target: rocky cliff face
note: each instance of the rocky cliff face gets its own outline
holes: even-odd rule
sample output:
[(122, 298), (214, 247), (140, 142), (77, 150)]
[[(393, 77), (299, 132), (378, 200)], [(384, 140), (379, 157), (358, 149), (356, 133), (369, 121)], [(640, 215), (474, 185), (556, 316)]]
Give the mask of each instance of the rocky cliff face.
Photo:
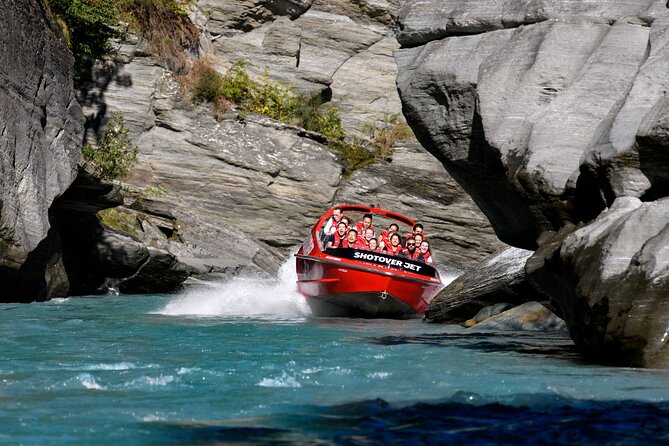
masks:
[(536, 288), (552, 297), (560, 306), (576, 343), (589, 355), (634, 365), (669, 366), (666, 332), (669, 328), (667, 260), (661, 245), (669, 220), (669, 213), (662, 213), (667, 190), (667, 47), (669, 15), (665, 2), (649, 0), (626, 2), (592, 1), (583, 2), (551, 1), (454, 1), (419, 0), (405, 2), (398, 14), (400, 30), (398, 39), (404, 48), (397, 52), (398, 84), (406, 117), (422, 144), (441, 161), (487, 215), (500, 239), (514, 246), (531, 249), (540, 248), (529, 268)]
[[(274, 272), (304, 238), (315, 219), (335, 202), (373, 203), (403, 212), (425, 223), (440, 261), (459, 267), (468, 266), (503, 246), (496, 238), (488, 222), (459, 186), (447, 175), (440, 163), (413, 141), (396, 147), (391, 161), (380, 161), (343, 179), (341, 163), (316, 137), (301, 130), (252, 113), (241, 123), (234, 110), (216, 121), (212, 109), (185, 101), (174, 78), (145, 53), (142, 40), (121, 44), (116, 64), (97, 72), (98, 81), (80, 92), (92, 134), (111, 112), (121, 111), (140, 151), (139, 162), (125, 186), (130, 189), (125, 208), (118, 208), (131, 228), (124, 235), (170, 253), (197, 274), (231, 275), (243, 272)], [(334, 4), (323, 2), (203, 2), (193, 19), (204, 26), (201, 53), (222, 70), (242, 56), (257, 73), (266, 67), (273, 78), (292, 82), (303, 91), (320, 92), (338, 107), (349, 132), (401, 111), (395, 84), (396, 71), (392, 53), (395, 46), (392, 18), (398, 8), (394, 3), (341, 2)], [(85, 247), (80, 259), (123, 258), (123, 243), (102, 243), (104, 249)], [(116, 286), (124, 286), (114, 269), (102, 269)], [(93, 289), (111, 284), (99, 276), (88, 281)], [(299, 53), (283, 54), (280, 46), (299, 48)], [(107, 230), (123, 229), (120, 225), (104, 223)]]
[(72, 82), (72, 70), (73, 60), (57, 26), (45, 9), (43, 2), (34, 0), (9, 0), (3, 3), (3, 13), (0, 24), (0, 143), (0, 300), (16, 300), (45, 298), (54, 293), (67, 293), (68, 285), (60, 256), (57, 232), (50, 221), (48, 210), (55, 198), (63, 193), (76, 177), (83, 131), (83, 114), (75, 98)]

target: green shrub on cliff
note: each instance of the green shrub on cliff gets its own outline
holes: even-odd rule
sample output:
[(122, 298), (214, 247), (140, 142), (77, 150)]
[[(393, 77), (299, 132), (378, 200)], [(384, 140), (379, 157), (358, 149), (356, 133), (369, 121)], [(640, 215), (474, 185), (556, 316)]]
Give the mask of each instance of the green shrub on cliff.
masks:
[(85, 166), (91, 168), (96, 176), (103, 179), (111, 180), (124, 178), (128, 176), (137, 159), (138, 149), (131, 141), (128, 135), (128, 131), (125, 127), (124, 118), (120, 113), (116, 112), (111, 115), (106, 131), (100, 137), (98, 141), (97, 147), (87, 144), (81, 149), (85, 160)]
[(46, 0), (47, 5), (61, 27), (65, 38), (73, 53), (75, 60), (75, 69), (78, 76), (87, 70), (95, 60), (104, 58), (112, 49), (110, 41), (123, 36), (128, 26), (147, 40), (149, 51), (153, 54), (167, 67), (177, 72), (184, 68), (187, 62), (182, 50), (198, 48), (199, 30), (188, 20), (187, 7), (194, 0)]
[(252, 79), (246, 70), (246, 63), (242, 60), (235, 62), (225, 74), (221, 74), (208, 64), (207, 60), (202, 60), (193, 67), (192, 72), (194, 79), (184, 81), (192, 86), (192, 97), (197, 102), (210, 102), (216, 106), (222, 103), (236, 104), (246, 111), (263, 114), (279, 121), (298, 126), (321, 134), (330, 140), (341, 141), (347, 133), (341, 123), (339, 112), (333, 107), (322, 103), (319, 95), (309, 96), (296, 93), (288, 86), (270, 79), (266, 69), (257, 81)]
[(64, 35), (75, 57), (75, 68), (78, 74), (93, 60), (101, 58), (111, 50), (110, 39), (117, 38), (123, 34), (119, 31), (118, 25), (121, 20), (121, 12), (118, 5), (119, 1), (89, 0), (46, 0), (47, 5), (63, 30)]

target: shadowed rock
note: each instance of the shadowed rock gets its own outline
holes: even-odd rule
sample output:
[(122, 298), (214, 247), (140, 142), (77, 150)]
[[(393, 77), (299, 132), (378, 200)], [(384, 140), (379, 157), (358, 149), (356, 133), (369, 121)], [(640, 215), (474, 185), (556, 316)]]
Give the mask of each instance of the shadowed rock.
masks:
[(482, 308), (499, 303), (519, 304), (534, 300), (543, 300), (543, 296), (536, 292), (526, 280), (525, 271), (525, 263), (533, 252), (516, 248), (509, 248), (498, 254), (490, 257), (467, 271), (444, 288), (436, 297), (425, 312), (426, 319), (431, 322), (452, 323), (461, 323), (471, 318)]
[(558, 317), (546, 307), (537, 302), (528, 302), (485, 319), (474, 326), (473, 331), (484, 330), (517, 331), (538, 331), (542, 332), (557, 331), (566, 331), (566, 326), (563, 320)]
[(668, 345), (669, 318), (669, 198), (645, 204), (633, 197), (617, 199), (612, 207), (590, 224), (570, 233), (559, 234), (552, 243), (546, 243), (528, 263), (528, 275), (535, 285), (550, 296), (563, 312), (573, 339), (586, 355), (605, 362), (653, 367), (669, 367), (669, 349)]
[(62, 270), (57, 231), (51, 229), (48, 210), (54, 199), (65, 191), (76, 176), (83, 130), (83, 115), (74, 95), (72, 80), (73, 60), (57, 25), (45, 8), (43, 2), (30, 0), (9, 0), (3, 3), (3, 13), (0, 21), (0, 105), (0, 300), (27, 301), (65, 294), (69, 285)]

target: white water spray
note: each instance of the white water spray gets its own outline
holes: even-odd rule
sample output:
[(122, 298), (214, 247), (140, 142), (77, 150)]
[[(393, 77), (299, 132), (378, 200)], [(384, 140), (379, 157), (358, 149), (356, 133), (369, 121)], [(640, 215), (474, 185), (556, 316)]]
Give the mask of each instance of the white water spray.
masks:
[(192, 289), (170, 301), (163, 309), (158, 311), (159, 314), (178, 316), (190, 315), (195, 316), (273, 317), (298, 317), (310, 314), (308, 307), (302, 295), (298, 293), (296, 283), (295, 259), (291, 256), (281, 267), (277, 278), (237, 277), (223, 283), (218, 283)]

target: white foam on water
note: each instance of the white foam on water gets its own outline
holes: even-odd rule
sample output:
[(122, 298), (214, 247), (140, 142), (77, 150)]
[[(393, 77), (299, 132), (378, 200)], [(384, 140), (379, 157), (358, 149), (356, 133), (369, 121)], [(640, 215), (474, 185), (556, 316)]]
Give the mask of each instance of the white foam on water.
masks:
[(439, 276), (444, 286), (450, 285), (449, 284), (464, 273), (464, 270), (457, 269), (451, 268), (443, 268), (438, 266), (437, 268), (439, 273)]
[(88, 373), (84, 373), (77, 376), (77, 378), (83, 387), (87, 389), (96, 390), (106, 390), (106, 388), (97, 383), (94, 376)]
[(287, 373), (283, 372), (281, 377), (275, 378), (263, 378), (257, 385), (261, 387), (291, 388), (300, 388), (301, 384), (297, 380), (296, 378), (288, 375)]
[(156, 313), (173, 316), (221, 316), (252, 317), (265, 316), (302, 317), (311, 313), (302, 295), (298, 292), (296, 282), (295, 259), (291, 256), (282, 266), (277, 278), (237, 277), (225, 282), (192, 289), (170, 301), (165, 307)]
[(89, 365), (88, 370), (109, 371), (121, 371), (128, 370), (136, 368), (135, 364), (127, 362), (121, 362), (119, 363), (110, 363), (112, 364), (104, 363)]
[(165, 386), (175, 381), (177, 379), (171, 375), (161, 375), (159, 376), (144, 376), (125, 383), (123, 387), (136, 388), (142, 388), (154, 386)]

